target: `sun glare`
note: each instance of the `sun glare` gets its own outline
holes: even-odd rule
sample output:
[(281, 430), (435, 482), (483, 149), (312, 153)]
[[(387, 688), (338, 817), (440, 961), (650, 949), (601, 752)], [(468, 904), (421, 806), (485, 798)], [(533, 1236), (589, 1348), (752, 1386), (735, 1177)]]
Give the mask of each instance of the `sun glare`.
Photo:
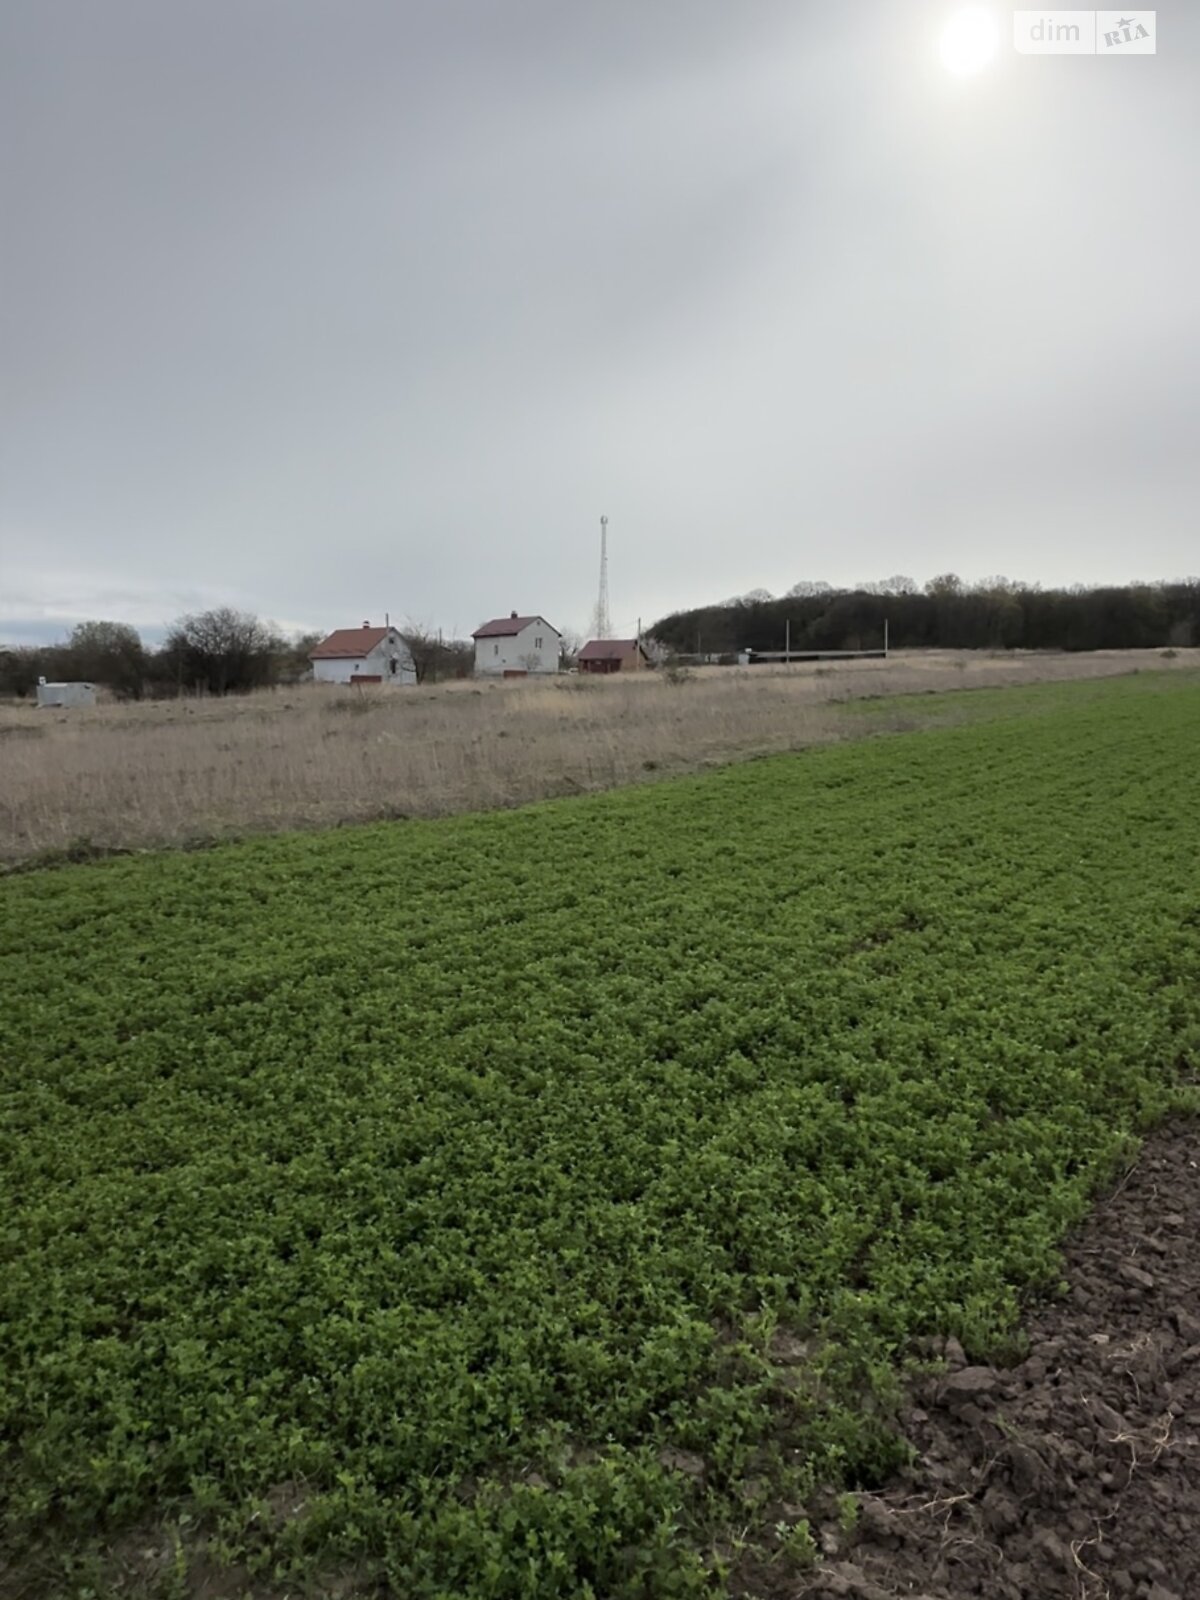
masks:
[(955, 76), (971, 76), (985, 69), (996, 56), (999, 45), (999, 29), (994, 13), (982, 6), (966, 6), (953, 13), (946, 22), (940, 41), (940, 54), (944, 67)]

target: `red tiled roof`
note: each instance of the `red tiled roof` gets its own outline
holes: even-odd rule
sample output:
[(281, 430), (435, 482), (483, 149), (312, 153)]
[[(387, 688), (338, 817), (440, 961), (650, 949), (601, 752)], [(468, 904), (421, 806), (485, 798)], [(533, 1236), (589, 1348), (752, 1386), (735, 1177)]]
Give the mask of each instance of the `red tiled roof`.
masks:
[(336, 629), (310, 652), (309, 659), (359, 658), (366, 655), (388, 637), (391, 631), (389, 627), (368, 627)]
[[(621, 659), (635, 659), (639, 648), (639, 643), (637, 639), (625, 640), (593, 640), (588, 642), (579, 653), (578, 660), (585, 661)], [(643, 646), (640, 653), (648, 659), (647, 653)]]
[(521, 616), (513, 615), (507, 618), (495, 619), (485, 623), (473, 633), (472, 638), (477, 639), (482, 638), (515, 636), (531, 623), (542, 622), (551, 632), (558, 633), (541, 615), (529, 616)]

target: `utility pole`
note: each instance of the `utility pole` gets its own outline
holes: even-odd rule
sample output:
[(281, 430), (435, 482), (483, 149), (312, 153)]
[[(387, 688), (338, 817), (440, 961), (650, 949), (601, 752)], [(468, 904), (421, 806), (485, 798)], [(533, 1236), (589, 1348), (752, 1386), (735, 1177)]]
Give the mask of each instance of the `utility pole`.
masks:
[(790, 618), (785, 620), (785, 664), (790, 663)]

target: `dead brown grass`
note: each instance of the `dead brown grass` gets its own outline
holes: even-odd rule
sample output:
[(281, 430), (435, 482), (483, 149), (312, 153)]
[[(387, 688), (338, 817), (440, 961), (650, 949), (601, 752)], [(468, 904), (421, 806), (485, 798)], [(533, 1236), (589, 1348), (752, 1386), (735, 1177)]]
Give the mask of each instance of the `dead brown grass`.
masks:
[(14, 862), (87, 839), (96, 849), (153, 847), (265, 831), (509, 807), (543, 798), (597, 790), (761, 754), (803, 747), (867, 731), (842, 705), (856, 698), (1120, 674), (1142, 666), (1171, 671), (1200, 664), (1200, 650), (1165, 658), (1156, 652), (1116, 652), (1082, 656), (928, 652), (875, 660), (782, 668), (704, 669), (677, 685), (654, 673), (602, 680), (572, 677), (500, 684), (459, 683), (426, 689), (368, 691), (309, 686), (225, 700), (185, 700), (43, 712), (24, 706), (0, 706), (0, 859)]

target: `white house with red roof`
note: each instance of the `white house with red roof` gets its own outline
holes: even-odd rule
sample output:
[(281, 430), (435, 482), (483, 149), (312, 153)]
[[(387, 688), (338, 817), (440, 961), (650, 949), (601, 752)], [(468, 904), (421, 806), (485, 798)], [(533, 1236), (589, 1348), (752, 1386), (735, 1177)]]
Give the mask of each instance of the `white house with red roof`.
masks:
[(472, 636), (475, 648), (474, 669), (477, 675), (520, 677), (525, 675), (558, 673), (560, 667), (561, 634), (541, 616), (521, 616), (514, 610), (509, 616), (484, 623)]
[(361, 627), (335, 630), (310, 652), (314, 681), (326, 683), (372, 685), (414, 685), (417, 681), (417, 675), (410, 651), (398, 631), (390, 625), (373, 626), (367, 620)]

